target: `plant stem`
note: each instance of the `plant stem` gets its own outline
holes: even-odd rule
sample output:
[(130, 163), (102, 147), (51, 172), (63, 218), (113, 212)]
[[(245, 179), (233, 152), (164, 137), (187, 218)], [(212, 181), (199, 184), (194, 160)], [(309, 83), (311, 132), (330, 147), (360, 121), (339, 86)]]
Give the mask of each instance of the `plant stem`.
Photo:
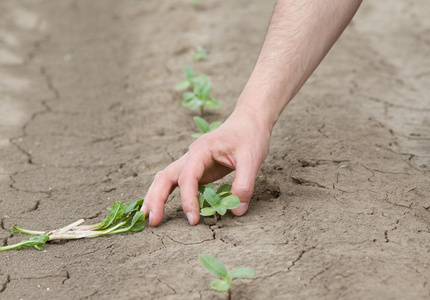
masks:
[(200, 106), (200, 114), (202, 118), (204, 115), (204, 106)]
[(16, 244), (15, 244), (2, 247), (0, 247), (0, 251), (3, 251), (12, 250), (21, 245), (24, 245), (25, 243), (26, 242), (21, 242)]
[(229, 289), (228, 292), (228, 300), (231, 300), (231, 289)]
[(86, 221), (83, 219), (81, 219), (65, 227), (55, 230), (51, 231), (46, 234), (50, 235), (54, 235), (66, 233), (68, 231), (83, 223)]
[(30, 235), (38, 235), (46, 233), (43, 231), (34, 231), (20, 228), (16, 226), (15, 225), (13, 234), (20, 233)]

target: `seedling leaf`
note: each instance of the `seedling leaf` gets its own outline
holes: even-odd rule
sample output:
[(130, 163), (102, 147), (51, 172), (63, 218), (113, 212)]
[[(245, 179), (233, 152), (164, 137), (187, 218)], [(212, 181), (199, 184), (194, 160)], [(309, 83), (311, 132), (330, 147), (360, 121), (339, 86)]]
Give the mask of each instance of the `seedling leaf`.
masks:
[(197, 139), (203, 135), (203, 133), (195, 133), (190, 136), (193, 137), (195, 139)]
[(203, 207), (205, 208), (201, 208), (201, 210), (200, 215), (205, 216), (210, 216), (214, 215), (216, 211), (215, 210), (214, 208), (210, 207)]
[(251, 268), (236, 268), (238, 269), (233, 269), (229, 271), (228, 270), (227, 277), (232, 278), (238, 278), (242, 279), (254, 276), (256, 276), (256, 272)]
[(216, 207), (220, 205), (220, 198), (213, 189), (206, 187), (205, 191), (204, 189), (204, 194), (203, 194), (206, 200), (209, 204), (210, 205), (215, 208)]
[(184, 103), (188, 103), (192, 101), (195, 97), (195, 94), (192, 92), (185, 92), (183, 95), (183, 101)]
[(199, 185), (198, 187), (198, 191), (202, 194), (203, 194), (206, 187), (205, 185)]
[(204, 187), (211, 189), (215, 191), (216, 189), (216, 184), (214, 183), (209, 183)]
[(209, 132), (213, 131), (222, 125), (222, 122), (217, 121), (212, 123), (209, 125), (209, 129), (208, 133)]
[(185, 76), (188, 80), (192, 80), (195, 76), (195, 73), (191, 67), (187, 66), (186, 66), (183, 71), (184, 71)]
[(221, 203), (220, 204), (220, 205), (214, 207), (214, 208), (217, 212), (217, 213), (221, 215), (225, 215), (225, 214), (227, 210), (227, 206), (225, 204)]
[(219, 261), (212, 256), (207, 254), (201, 254), (200, 256), (199, 254), (199, 259), (203, 266), (212, 273), (217, 276), (221, 278), (225, 278), (227, 275), (227, 271), (224, 265)]
[(135, 233), (137, 232), (141, 232), (144, 228), (146, 223), (145, 220), (145, 216), (144, 212), (140, 211), (136, 211), (138, 212), (135, 212), (132, 218), (130, 217), (125, 225), (117, 230), (110, 232), (112, 233), (131, 232)]
[(116, 201), (111, 209), (107, 208), (112, 212), (105, 218), (105, 220), (100, 223), (96, 228), (98, 230), (106, 229), (107, 228), (111, 225), (115, 224), (124, 217), (125, 212), (126, 208), (126, 204), (119, 201)]
[(226, 192), (230, 192), (232, 187), (232, 185), (230, 184), (224, 184), (220, 186), (217, 190), (217, 194), (220, 194)]
[(211, 109), (217, 109), (221, 107), (221, 101), (220, 101), (216, 99), (210, 98), (206, 100), (205, 103), (206, 106)]
[(195, 123), (202, 133), (208, 133), (210, 131), (210, 127), (209, 123), (200, 117), (196, 116), (193, 118)]
[(220, 279), (212, 281), (210, 285), (212, 289), (218, 292), (227, 292), (230, 288), (231, 284), (230, 284), (225, 280), (221, 280)]
[(30, 239), (21, 241), (21, 242), (16, 244), (3, 247), (0, 247), (0, 251), (13, 250), (20, 250), (33, 247), (40, 251), (41, 250), (43, 250), (42, 246), (51, 238), (49, 236), (44, 233), (40, 235), (35, 237), (31, 237)]
[(125, 214), (131, 213), (132, 212), (139, 211), (142, 206), (144, 199), (140, 199), (129, 203), (126, 205)]
[(186, 80), (187, 81), (182, 81), (180, 82), (175, 85), (175, 89), (180, 91), (188, 89), (188, 88), (192, 86), (191, 85), (190, 81)]
[(196, 51), (193, 55), (193, 60), (199, 61), (201, 60), (205, 60), (207, 58), (208, 52), (208, 51), (203, 48), (199, 46), (197, 48), (196, 46)]
[[(212, 83), (209, 81), (203, 81), (201, 86), (199, 86), (200, 88), (198, 95), (200, 95), (203, 101), (204, 100), (208, 102), (206, 104), (210, 102), (209, 96), (212, 88)], [(209, 108), (211, 107), (209, 106), (208, 106)]]
[(240, 201), (238, 197), (236, 196), (231, 195), (221, 199), (221, 203), (224, 204), (227, 208), (228, 209), (232, 209), (236, 208), (240, 205)]

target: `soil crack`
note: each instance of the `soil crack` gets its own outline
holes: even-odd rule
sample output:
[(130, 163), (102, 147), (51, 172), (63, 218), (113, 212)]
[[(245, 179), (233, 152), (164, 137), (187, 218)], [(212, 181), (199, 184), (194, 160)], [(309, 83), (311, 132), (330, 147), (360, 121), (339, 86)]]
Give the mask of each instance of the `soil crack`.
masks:
[(311, 250), (316, 248), (316, 246), (313, 246), (307, 249), (302, 250), (298, 256), (292, 263), (288, 268), (288, 271), (290, 271), (296, 264), (298, 262), (302, 259), (303, 255)]
[(7, 286), (10, 282), (11, 281), (10, 276), (11, 275), (7, 275), (6, 280), (2, 285), (0, 289), (0, 293), (2, 293), (6, 290)]
[(53, 83), (52, 80), (51, 76), (49, 75), (44, 67), (41, 67), (40, 70), (40, 72), (44, 78), (45, 78), (48, 89), (52, 91), (54, 95), (57, 100), (61, 98), (60, 92), (58, 90)]
[(316, 182), (311, 181), (298, 177), (294, 177), (292, 176), (293, 183), (304, 186), (311, 186), (325, 189), (329, 189), (327, 187), (323, 185)]
[(163, 282), (161, 279), (157, 278), (158, 282), (165, 285), (166, 286), (174, 293), (172, 294), (177, 294), (176, 290), (167, 283)]
[(67, 280), (71, 279), (70, 278), (70, 274), (66, 269), (65, 273), (66, 271), (66, 277), (62, 282), (63, 285)]

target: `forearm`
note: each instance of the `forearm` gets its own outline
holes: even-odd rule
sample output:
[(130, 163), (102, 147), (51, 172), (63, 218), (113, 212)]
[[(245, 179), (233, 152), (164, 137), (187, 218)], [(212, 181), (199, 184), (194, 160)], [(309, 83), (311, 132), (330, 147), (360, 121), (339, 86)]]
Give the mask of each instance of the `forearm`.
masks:
[(243, 91), (237, 103), (235, 112), (244, 112), (259, 120), (270, 132), (285, 107), (300, 89), (305, 82), (319, 64), (346, 27), (359, 7), (362, 0), (278, 0), (275, 7), (270, 25), (260, 54), (250, 78)]

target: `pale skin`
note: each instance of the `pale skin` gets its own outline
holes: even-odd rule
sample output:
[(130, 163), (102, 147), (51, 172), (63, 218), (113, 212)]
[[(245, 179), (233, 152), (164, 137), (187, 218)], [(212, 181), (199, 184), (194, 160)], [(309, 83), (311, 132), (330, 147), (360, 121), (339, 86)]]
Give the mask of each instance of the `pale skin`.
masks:
[(195, 225), (199, 222), (200, 212), (197, 197), (198, 185), (215, 181), (235, 170), (232, 186), (232, 193), (240, 198), (241, 206), (231, 211), (239, 217), (246, 212), (254, 189), (254, 184), (259, 168), (267, 156), (272, 130), (284, 108), (290, 102), (336, 41), (349, 23), (360, 5), (361, 0), (278, 0), (276, 4), (266, 37), (260, 54), (250, 78), (240, 96), (233, 112), (225, 122), (216, 130), (201, 137), (191, 144), (187, 153), (161, 171), (157, 173), (146, 195), (143, 210), (151, 226), (157, 226), (163, 219), (165, 203), (173, 190), (179, 185), (183, 210), (190, 224)]

